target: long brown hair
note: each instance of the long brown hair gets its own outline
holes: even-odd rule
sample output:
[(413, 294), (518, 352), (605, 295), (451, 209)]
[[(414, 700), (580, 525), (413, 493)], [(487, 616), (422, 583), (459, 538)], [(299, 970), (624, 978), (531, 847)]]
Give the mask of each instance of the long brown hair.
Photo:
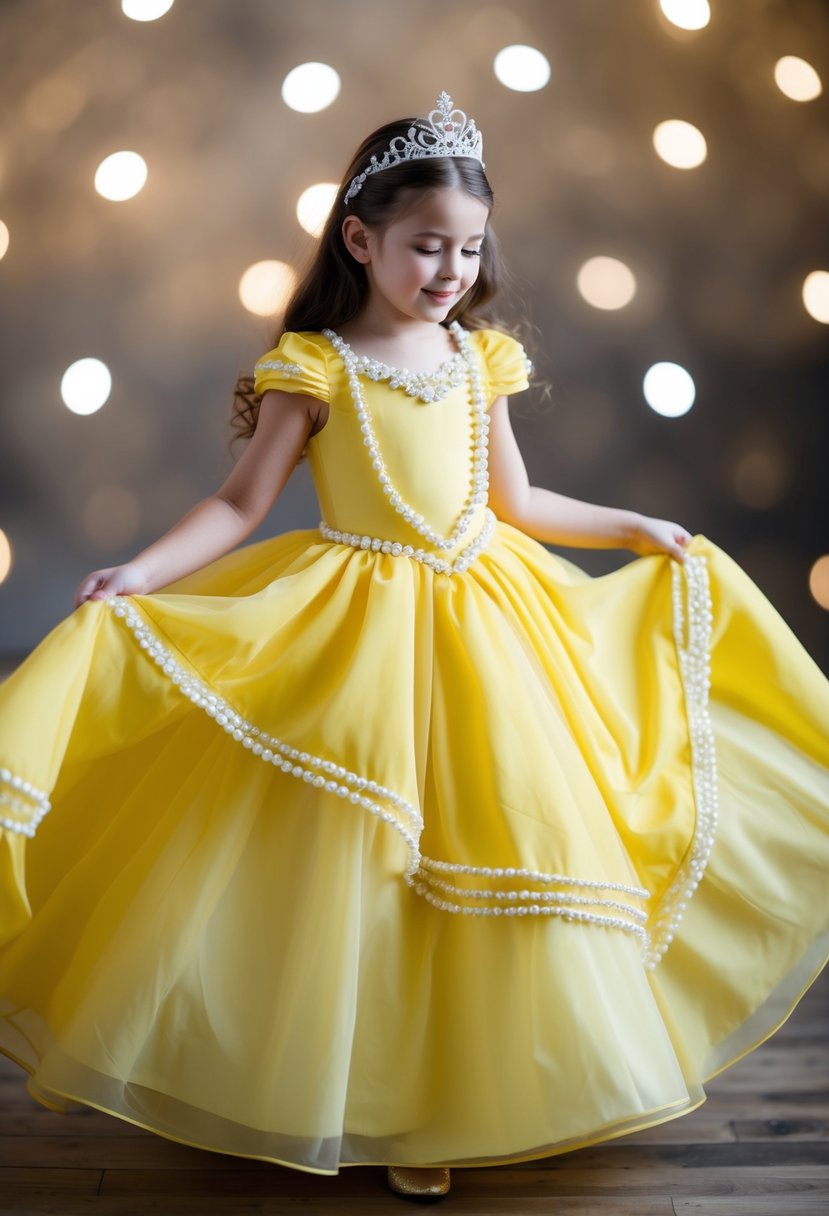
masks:
[[(376, 156), (380, 159), (394, 137), (405, 136), (418, 119), (401, 119), (378, 128), (361, 144), (346, 172), (312, 260), (287, 305), (272, 345), (276, 346), (283, 333), (337, 329), (359, 313), (368, 295), (368, 281), (364, 266), (351, 257), (344, 244), (341, 229), (345, 215), (354, 214), (367, 225), (380, 231), (402, 215), (417, 197), (416, 192), (456, 186), (483, 202), (491, 212), (495, 198), (480, 161), (470, 158), (426, 158), (407, 161), (367, 177), (360, 191), (346, 204), (342, 199), (348, 184)], [(489, 229), (482, 247), (479, 272), (475, 283), (449, 313), (444, 324), (457, 320), (467, 329), (480, 329), (496, 321), (489, 309), (505, 273), (494, 233)], [(236, 439), (250, 437), (255, 429), (262, 398), (254, 391), (254, 377), (241, 374), (236, 383), (232, 421)]]

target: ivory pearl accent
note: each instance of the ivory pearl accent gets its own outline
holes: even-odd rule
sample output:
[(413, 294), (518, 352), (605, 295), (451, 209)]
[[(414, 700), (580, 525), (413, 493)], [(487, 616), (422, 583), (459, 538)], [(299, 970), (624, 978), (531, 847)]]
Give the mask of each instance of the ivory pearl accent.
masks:
[(0, 769), (0, 808), (7, 808), (0, 816), (0, 826), (12, 832), (29, 837), (34, 837), (38, 826), (50, 809), (51, 804), (47, 794), (19, 775), (4, 767)]
[(424, 856), (421, 860), (421, 869), (441, 873), (452, 873), (500, 879), (525, 879), (535, 883), (582, 887), (597, 890), (615, 891), (633, 896), (645, 900), (649, 898), (649, 892), (644, 888), (601, 880), (585, 880), (559, 874), (554, 874), (523, 868), (479, 867), (434, 860)]
[(263, 359), (255, 364), (255, 371), (273, 370), (280, 372), (285, 376), (291, 378), (301, 378), (304, 374), (304, 370), (300, 365), (279, 359)]
[(710, 653), (713, 616), (707, 566), (704, 556), (688, 554), (681, 565), (672, 563), (673, 628), (686, 707), (691, 755), (691, 767), (696, 813), (695, 832), (688, 855), (655, 912), (651, 928), (652, 942), (645, 964), (653, 970), (668, 950), (685, 912), (704, 875), (715, 840), (718, 820), (718, 793), (717, 764), (713, 730), (709, 709), (710, 683)]
[(485, 508), (483, 525), (478, 536), (452, 560), (444, 560), (436, 555), (401, 542), (386, 540), (370, 536), (339, 531), (322, 522), (318, 527), (324, 539), (365, 551), (378, 552), (393, 556), (406, 556), (427, 566), (437, 573), (450, 575), (464, 572), (487, 546), (495, 529), (496, 517), (489, 508)]
[[(398, 369), (366, 356), (354, 356), (354, 371), (375, 382), (387, 380), (391, 388), (403, 388), (407, 395), (417, 398), (425, 403), (438, 402), (447, 396), (449, 392), (463, 384), (467, 375), (465, 358), (458, 352), (433, 372), (412, 372), (407, 369)], [(331, 331), (323, 331), (324, 336), (328, 337)]]
[[(449, 326), (465, 363), (470, 391), (473, 454), (469, 494), (449, 536), (442, 536), (433, 529), (416, 509), (406, 502), (393, 484), (384, 460), (360, 382), (361, 369), (366, 366), (366, 358), (357, 356), (348, 344), (330, 328), (322, 331), (342, 360), (345, 367), (351, 393), (365, 445), (384, 492), (395, 511), (416, 531), (437, 549), (445, 551), (454, 548), (467, 531), (478, 506), (486, 503), (488, 491), (488, 442), (489, 418), (477, 359), (468, 335), (456, 321)], [(403, 370), (397, 373), (401, 383), (413, 374)]]

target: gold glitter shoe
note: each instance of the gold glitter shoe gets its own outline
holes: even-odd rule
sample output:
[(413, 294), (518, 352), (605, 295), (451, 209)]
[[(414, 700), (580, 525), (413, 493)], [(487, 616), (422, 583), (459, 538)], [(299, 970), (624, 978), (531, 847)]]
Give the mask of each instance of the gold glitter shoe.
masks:
[(450, 1168), (444, 1168), (388, 1166), (387, 1171), (387, 1180), (389, 1188), (395, 1193), (416, 1202), (433, 1202), (447, 1194), (450, 1188)]

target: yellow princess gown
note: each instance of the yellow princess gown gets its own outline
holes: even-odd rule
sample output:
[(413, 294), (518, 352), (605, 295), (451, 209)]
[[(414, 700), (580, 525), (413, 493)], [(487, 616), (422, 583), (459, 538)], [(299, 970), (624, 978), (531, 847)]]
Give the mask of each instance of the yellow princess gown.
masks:
[(829, 684), (749, 578), (709, 540), (696, 535), (684, 566), (654, 555), (595, 579), (493, 516), (485, 504), (487, 405), (526, 386), (525, 356), (514, 340), (487, 330), (457, 337), (458, 352), (431, 376), (415, 376), (360, 359), (333, 334), (289, 334), (257, 366), (257, 388), (307, 393), (329, 402), (329, 422), (307, 445), (324, 524), (242, 548), (158, 594), (87, 603), (53, 631), (0, 689), (1, 857), (0, 1048), (29, 1072), (32, 1096), (60, 1110), (76, 1100), (188, 1144), (326, 1173), (353, 1163), (466, 1164), (527, 1159), (596, 1142), (680, 1115), (704, 1101), (703, 1083), (756, 1046), (785, 1018), (826, 961), (829, 851)]

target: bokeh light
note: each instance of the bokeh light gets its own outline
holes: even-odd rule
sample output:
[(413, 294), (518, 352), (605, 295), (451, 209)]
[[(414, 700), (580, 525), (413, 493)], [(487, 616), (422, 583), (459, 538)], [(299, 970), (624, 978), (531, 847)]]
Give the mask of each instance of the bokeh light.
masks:
[(643, 392), (648, 405), (661, 416), (673, 418), (681, 416), (688, 412), (694, 403), (696, 395), (694, 381), (688, 372), (678, 364), (671, 362), (658, 362), (648, 370), (643, 379)]
[(296, 273), (290, 265), (276, 260), (264, 260), (250, 266), (242, 275), (239, 286), (239, 297), (244, 307), (256, 316), (271, 316), (285, 305), (296, 284)]
[(87, 415), (97, 412), (109, 398), (112, 383), (109, 369), (102, 361), (91, 357), (78, 360), (69, 366), (62, 377), (60, 391), (62, 400), (68, 409), (77, 415)]
[(338, 187), (337, 183), (321, 182), (307, 188), (300, 196), (297, 202), (296, 211), (298, 221), (304, 230), (313, 236), (320, 235), (337, 196)]
[(8, 250), (10, 242), (10, 234), (7, 225), (0, 219), (0, 259), (3, 258)]
[(709, 23), (711, 14), (710, 7), (708, 0), (660, 0), (660, 8), (667, 19), (676, 26), (686, 30), (698, 30), (703, 28)]
[(606, 256), (597, 256), (584, 263), (577, 275), (578, 290), (585, 300), (595, 308), (606, 310), (615, 310), (625, 307), (632, 299), (636, 290), (636, 281), (632, 272), (622, 261)]
[(820, 607), (829, 610), (829, 554), (822, 556), (815, 561), (811, 569), (809, 577), (809, 588), (813, 597)]
[(800, 102), (811, 101), (822, 94), (822, 83), (819, 74), (807, 61), (795, 56), (784, 56), (775, 64), (774, 79), (781, 92), (790, 99)]
[(707, 155), (707, 144), (702, 132), (692, 124), (682, 120), (667, 120), (658, 124), (653, 133), (653, 145), (660, 158), (673, 167), (681, 169), (695, 168), (705, 160)]
[(167, 13), (173, 5), (174, 0), (121, 0), (121, 7), (124, 14), (131, 19), (144, 22), (156, 20)]
[(802, 298), (805, 309), (814, 319), (824, 324), (829, 324), (829, 272), (820, 270), (811, 272), (804, 281), (802, 289)]
[(125, 487), (115, 484), (99, 486), (86, 499), (83, 509), (83, 522), (85, 531), (90, 540), (100, 549), (106, 551), (118, 550), (136, 538), (140, 522), (140, 507), (136, 495)]
[(139, 154), (132, 151), (119, 151), (105, 158), (99, 165), (96, 171), (94, 180), (95, 188), (100, 195), (111, 201), (123, 201), (134, 197), (143, 187), (147, 178), (147, 164)]
[(294, 68), (286, 76), (283, 82), (281, 92), (282, 98), (289, 107), (300, 112), (308, 113), (321, 111), (333, 103), (340, 91), (341, 84), (339, 75), (332, 66), (319, 62), (308, 62)]
[(542, 52), (531, 46), (517, 44), (502, 48), (495, 56), (493, 65), (496, 78), (506, 87), (514, 91), (527, 92), (538, 91), (548, 84), (551, 73), (549, 62)]
[(4, 531), (0, 528), (0, 583), (4, 582), (10, 573), (13, 565), (13, 552), (10, 540)]

